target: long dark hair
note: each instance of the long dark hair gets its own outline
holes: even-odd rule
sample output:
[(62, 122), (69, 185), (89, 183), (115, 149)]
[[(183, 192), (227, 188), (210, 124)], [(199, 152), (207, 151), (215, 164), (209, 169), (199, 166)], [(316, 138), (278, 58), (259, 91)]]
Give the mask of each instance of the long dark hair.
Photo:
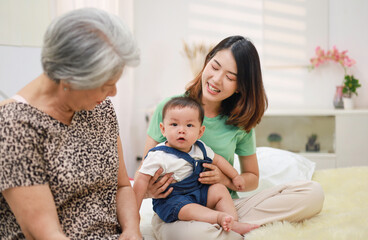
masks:
[(220, 114), (228, 117), (227, 122), (228, 125), (234, 125), (240, 127), (248, 132), (259, 123), (268, 105), (267, 97), (264, 88), (262, 78), (261, 67), (258, 53), (255, 47), (250, 40), (240, 36), (230, 36), (219, 43), (207, 54), (204, 65), (201, 71), (187, 86), (185, 95), (193, 98), (200, 102), (202, 94), (202, 83), (201, 85), (203, 71), (208, 62), (220, 51), (226, 49), (230, 49), (237, 65), (237, 77), (238, 93), (235, 93), (228, 98), (222, 101), (221, 106)]

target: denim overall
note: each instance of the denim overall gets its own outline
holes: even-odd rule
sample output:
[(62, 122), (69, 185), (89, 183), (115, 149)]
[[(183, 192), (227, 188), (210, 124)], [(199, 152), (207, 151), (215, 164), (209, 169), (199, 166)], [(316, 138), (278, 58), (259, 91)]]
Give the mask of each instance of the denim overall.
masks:
[(196, 143), (202, 151), (204, 158), (203, 160), (194, 160), (189, 154), (173, 148), (166, 146), (160, 146), (152, 148), (150, 151), (163, 151), (167, 153), (176, 155), (176, 156), (185, 160), (192, 164), (193, 168), (193, 173), (189, 176), (183, 180), (169, 185), (168, 189), (173, 186), (173, 191), (167, 198), (157, 199), (153, 199), (153, 209), (158, 215), (162, 220), (168, 223), (173, 222), (179, 220), (178, 215), (181, 208), (186, 205), (192, 203), (196, 203), (205, 206), (207, 205), (207, 199), (208, 189), (210, 185), (203, 184), (198, 181), (199, 175), (205, 168), (201, 165), (204, 163), (212, 163), (212, 160), (208, 157), (204, 146), (202, 142), (196, 140)]

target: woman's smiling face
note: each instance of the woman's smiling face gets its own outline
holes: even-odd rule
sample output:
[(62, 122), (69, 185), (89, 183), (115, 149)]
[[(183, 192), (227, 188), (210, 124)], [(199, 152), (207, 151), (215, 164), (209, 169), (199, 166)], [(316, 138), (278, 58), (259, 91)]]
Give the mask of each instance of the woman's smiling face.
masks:
[(237, 66), (234, 58), (232, 53), (230, 49), (225, 49), (216, 53), (214, 57), (209, 61), (203, 71), (202, 76), (202, 102), (215, 102), (220, 103), (232, 95), (237, 91)]

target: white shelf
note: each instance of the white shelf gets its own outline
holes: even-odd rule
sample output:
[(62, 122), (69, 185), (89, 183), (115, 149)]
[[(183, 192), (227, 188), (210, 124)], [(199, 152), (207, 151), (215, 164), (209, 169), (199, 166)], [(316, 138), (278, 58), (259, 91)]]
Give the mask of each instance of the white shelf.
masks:
[[(270, 133), (278, 133), (283, 138), (280, 145), (282, 150), (283, 149), (295, 152), (317, 163), (317, 169), (368, 165), (366, 138), (368, 135), (368, 109), (355, 109), (351, 110), (337, 109), (270, 109), (266, 111), (265, 116), (256, 128), (257, 146), (268, 146), (270, 143), (266, 140)], [(305, 152), (305, 148), (308, 138), (312, 134), (317, 134), (317, 142), (320, 144), (321, 152)]]
[(368, 113), (368, 109), (354, 109), (350, 110), (338, 109), (267, 109), (265, 113), (265, 116), (326, 116), (347, 115), (367, 113)]
[(318, 157), (323, 158), (336, 158), (336, 154), (334, 153), (315, 152), (300, 152), (297, 154), (299, 154), (307, 158), (311, 157), (312, 158)]

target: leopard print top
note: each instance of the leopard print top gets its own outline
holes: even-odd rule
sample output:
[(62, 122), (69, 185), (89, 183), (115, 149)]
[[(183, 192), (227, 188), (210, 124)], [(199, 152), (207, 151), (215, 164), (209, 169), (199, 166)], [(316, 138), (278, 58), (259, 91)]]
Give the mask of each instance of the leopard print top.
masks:
[[(72, 239), (117, 239), (121, 230), (117, 221), (116, 208), (116, 200), (118, 161), (117, 147), (118, 127), (116, 116), (111, 101), (107, 99), (93, 110), (76, 112), (70, 125), (65, 125), (28, 104), (17, 102), (9, 103), (0, 108), (0, 192), (12, 187), (45, 184), (49, 185), (54, 198), (60, 222), (64, 232)], [(0, 194), (0, 239), (25, 239), (17, 222), (2, 194)]]

